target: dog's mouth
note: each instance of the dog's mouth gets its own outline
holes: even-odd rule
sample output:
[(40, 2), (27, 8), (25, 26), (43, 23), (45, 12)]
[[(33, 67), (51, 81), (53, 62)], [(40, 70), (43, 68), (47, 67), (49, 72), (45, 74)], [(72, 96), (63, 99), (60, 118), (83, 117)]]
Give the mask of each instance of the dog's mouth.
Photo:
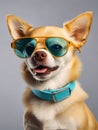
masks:
[(42, 66), (44, 65), (40, 65), (35, 68), (30, 70), (32, 71), (34, 75), (42, 76), (43, 75), (47, 75), (51, 73), (52, 71), (56, 71), (59, 67), (59, 66), (52, 67)]

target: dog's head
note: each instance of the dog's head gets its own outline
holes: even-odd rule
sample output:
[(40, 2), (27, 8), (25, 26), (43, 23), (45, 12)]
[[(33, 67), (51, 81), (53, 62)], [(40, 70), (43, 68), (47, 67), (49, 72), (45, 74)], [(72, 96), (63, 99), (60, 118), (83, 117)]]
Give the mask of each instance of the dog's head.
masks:
[(87, 37), (89, 33), (92, 20), (92, 12), (87, 12), (80, 15), (68, 22), (64, 23), (63, 28), (61, 28), (54, 26), (45, 26), (36, 28), (32, 28), (32, 26), (28, 24), (24, 21), (18, 17), (11, 15), (10, 14), (7, 18), (7, 22), (9, 30), (10, 33), (13, 39), (12, 46), (13, 47), (16, 54), (21, 57), (25, 59), (26, 59), (24, 70), (26, 73), (24, 77), (25, 77), (27, 73), (28, 77), (29, 77), (29, 81), (32, 80), (45, 81), (55, 77), (58, 81), (64, 77), (66, 81), (70, 81), (78, 78), (81, 68), (81, 64), (76, 55), (75, 54), (75, 50), (80, 50), (81, 47), (85, 44)]

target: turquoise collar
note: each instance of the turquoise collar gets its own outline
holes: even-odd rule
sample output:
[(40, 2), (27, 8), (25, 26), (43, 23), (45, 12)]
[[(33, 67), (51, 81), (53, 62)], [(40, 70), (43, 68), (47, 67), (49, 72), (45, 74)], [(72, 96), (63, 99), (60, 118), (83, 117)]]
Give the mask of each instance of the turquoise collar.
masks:
[(39, 91), (41, 90), (32, 89), (33, 94), (39, 98), (43, 100), (55, 102), (58, 102), (64, 100), (64, 99), (69, 97), (70, 96), (72, 91), (74, 90), (75, 86), (75, 81), (73, 81), (69, 83), (62, 88), (55, 89), (51, 90), (47, 90)]

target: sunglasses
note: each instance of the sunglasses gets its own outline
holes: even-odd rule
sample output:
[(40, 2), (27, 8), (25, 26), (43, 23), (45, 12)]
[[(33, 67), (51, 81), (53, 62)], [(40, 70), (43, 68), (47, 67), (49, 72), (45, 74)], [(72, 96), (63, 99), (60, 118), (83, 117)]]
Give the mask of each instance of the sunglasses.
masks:
[(70, 45), (70, 44), (76, 48), (76, 46), (72, 43), (71, 43), (67, 40), (63, 38), (59, 37), (24, 37), (14, 40), (11, 44), (12, 49), (13, 48), (16, 55), (21, 58), (29, 58), (35, 50), (38, 42), (40, 41), (37, 41), (37, 38), (44, 38), (43, 43), (44, 44), (46, 49), (49, 50), (49, 51), (52, 55), (56, 57), (60, 57), (64, 56), (67, 52)]

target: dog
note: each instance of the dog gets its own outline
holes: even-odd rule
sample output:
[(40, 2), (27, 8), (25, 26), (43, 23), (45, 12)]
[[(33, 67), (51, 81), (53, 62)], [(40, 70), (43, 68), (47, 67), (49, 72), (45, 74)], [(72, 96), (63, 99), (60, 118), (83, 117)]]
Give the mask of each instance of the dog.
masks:
[(24, 130), (98, 130), (98, 125), (97, 121), (95, 117), (91, 111), (85, 103), (85, 101), (88, 97), (87, 93), (82, 89), (78, 80), (81, 72), (82, 64), (75, 52), (78, 50), (80, 52), (81, 47), (85, 45), (90, 29), (92, 21), (92, 12), (88, 11), (81, 14), (69, 21), (63, 24), (62, 28), (55, 26), (43, 26), (34, 28), (19, 17), (12, 15), (7, 15), (7, 23), (9, 31), (13, 40), (10, 46), (14, 49), (15, 54), (24, 60), (21, 71), (23, 79), (25, 80), (28, 86), (24, 94), (23, 98), (23, 102), (25, 106), (24, 119), (23, 117), (24, 126)]

